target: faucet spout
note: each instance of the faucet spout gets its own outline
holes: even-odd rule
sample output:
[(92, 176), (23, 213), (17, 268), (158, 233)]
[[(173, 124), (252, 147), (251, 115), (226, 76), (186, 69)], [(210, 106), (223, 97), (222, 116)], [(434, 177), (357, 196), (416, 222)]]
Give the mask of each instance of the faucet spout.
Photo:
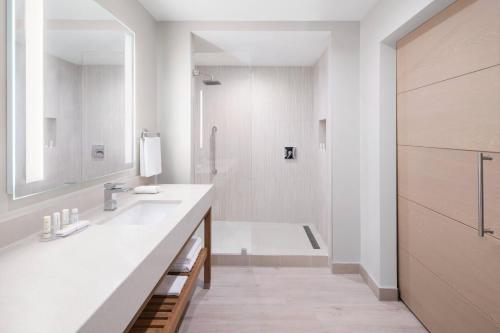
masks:
[(104, 210), (107, 211), (112, 211), (116, 210), (117, 206), (116, 193), (122, 192), (126, 192), (131, 190), (131, 188), (126, 187), (126, 184), (122, 183), (107, 183), (105, 184), (104, 185)]

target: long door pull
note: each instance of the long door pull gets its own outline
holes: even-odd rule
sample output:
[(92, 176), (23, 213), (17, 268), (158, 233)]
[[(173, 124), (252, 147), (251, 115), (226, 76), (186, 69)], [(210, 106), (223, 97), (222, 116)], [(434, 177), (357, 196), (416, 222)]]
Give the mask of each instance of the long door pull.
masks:
[(490, 156), (488, 156), (483, 153), (478, 153), (478, 233), (479, 237), (484, 237), (485, 234), (492, 234), (495, 232), (489, 229), (485, 229), (484, 224), (484, 172), (483, 167), (484, 161), (490, 161), (494, 159)]

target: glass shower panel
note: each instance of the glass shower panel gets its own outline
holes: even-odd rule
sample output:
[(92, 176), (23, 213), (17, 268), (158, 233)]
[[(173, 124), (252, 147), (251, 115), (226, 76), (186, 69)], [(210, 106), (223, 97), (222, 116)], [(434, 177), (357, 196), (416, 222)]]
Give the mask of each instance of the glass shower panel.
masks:
[[(251, 68), (240, 67), (226, 68), (212, 67), (207, 68), (199, 67), (200, 70), (214, 75), (217, 80), (221, 81), (223, 85), (207, 86), (200, 79), (195, 80), (195, 91), (193, 95), (194, 143), (195, 183), (213, 183), (215, 187), (215, 199), (213, 207), (214, 219), (219, 220), (235, 221), (248, 219), (251, 215), (252, 209), (252, 185), (251, 181), (252, 171), (252, 120), (251, 115), (252, 103)], [(213, 173), (214, 161), (217, 174)]]

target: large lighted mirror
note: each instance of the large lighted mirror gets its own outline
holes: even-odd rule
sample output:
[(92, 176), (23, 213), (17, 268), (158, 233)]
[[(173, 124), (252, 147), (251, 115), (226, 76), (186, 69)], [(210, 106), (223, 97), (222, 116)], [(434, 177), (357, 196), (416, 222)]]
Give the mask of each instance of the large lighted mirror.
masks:
[(105, 9), (92, 0), (9, 0), (8, 5), (8, 17), (9, 121), (9, 190), (15, 199), (77, 183), (85, 182), (134, 167), (134, 34)]

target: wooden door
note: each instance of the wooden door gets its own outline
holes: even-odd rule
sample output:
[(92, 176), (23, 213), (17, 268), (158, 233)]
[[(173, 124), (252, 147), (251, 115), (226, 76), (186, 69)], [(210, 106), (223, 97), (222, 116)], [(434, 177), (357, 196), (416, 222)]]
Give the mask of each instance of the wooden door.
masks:
[[(500, 0), (459, 0), (399, 41), (397, 47), (398, 187), (398, 225), (399, 287), (401, 298), (431, 332), (467, 333), (472, 332), (500, 332)], [(484, 209), (484, 227), (494, 232), (479, 236), (481, 206), (478, 201), (482, 192)], [(479, 172), (479, 152), (490, 158), (484, 160), (482, 178)]]

